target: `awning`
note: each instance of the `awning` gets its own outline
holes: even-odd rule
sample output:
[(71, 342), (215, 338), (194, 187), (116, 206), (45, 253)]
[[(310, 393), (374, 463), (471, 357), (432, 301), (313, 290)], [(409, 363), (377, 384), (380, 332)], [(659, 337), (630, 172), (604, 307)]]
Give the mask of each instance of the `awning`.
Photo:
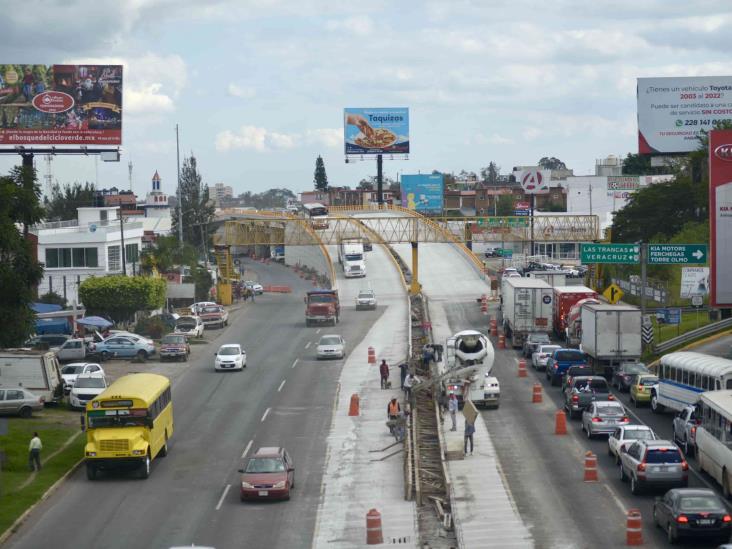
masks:
[(86, 326), (90, 326), (104, 329), (110, 327), (114, 324), (113, 323), (101, 317), (97, 316), (89, 316), (77, 320), (77, 323)]

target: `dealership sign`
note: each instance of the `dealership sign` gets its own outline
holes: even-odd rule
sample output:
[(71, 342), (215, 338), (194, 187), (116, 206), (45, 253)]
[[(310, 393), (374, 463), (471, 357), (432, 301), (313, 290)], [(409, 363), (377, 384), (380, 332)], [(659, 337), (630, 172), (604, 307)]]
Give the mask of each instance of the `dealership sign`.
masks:
[(529, 170), (524, 170), (518, 173), (517, 180), (521, 185), (525, 194), (531, 194), (548, 193), (551, 179), (551, 170), (545, 170), (531, 169)]
[(409, 145), (409, 108), (345, 108), (344, 113), (344, 131), (345, 155), (382, 154), (406, 154), (410, 152)]
[(664, 153), (684, 153), (696, 150), (698, 146), (698, 138), (705, 132), (714, 128), (715, 124), (726, 121), (732, 121), (732, 76), (639, 78), (637, 84), (638, 133), (639, 154)]
[(710, 204), (711, 268), (711, 294), (710, 305), (720, 307), (732, 307), (732, 301), (732, 246), (732, 179), (732, 130), (714, 130), (709, 132), (709, 178), (710, 182), (709, 197)]
[(680, 288), (680, 298), (687, 299), (697, 296), (706, 296), (709, 292), (709, 267), (683, 267)]

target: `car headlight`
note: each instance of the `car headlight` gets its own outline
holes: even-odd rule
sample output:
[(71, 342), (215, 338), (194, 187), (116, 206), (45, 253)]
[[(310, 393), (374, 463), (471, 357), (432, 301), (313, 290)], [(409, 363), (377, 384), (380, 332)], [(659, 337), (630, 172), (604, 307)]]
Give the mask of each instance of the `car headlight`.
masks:
[(144, 455), (145, 453), (145, 451), (143, 450), (133, 450), (132, 453), (132, 455)]
[(96, 452), (88, 452), (85, 454), (89, 457), (96, 457)]
[(285, 488), (286, 483), (283, 479), (283, 481), (278, 482), (275, 484), (273, 486), (274, 489), (281, 489)]
[(254, 486), (248, 482), (242, 481), (241, 486), (245, 489), (250, 489), (254, 488)]

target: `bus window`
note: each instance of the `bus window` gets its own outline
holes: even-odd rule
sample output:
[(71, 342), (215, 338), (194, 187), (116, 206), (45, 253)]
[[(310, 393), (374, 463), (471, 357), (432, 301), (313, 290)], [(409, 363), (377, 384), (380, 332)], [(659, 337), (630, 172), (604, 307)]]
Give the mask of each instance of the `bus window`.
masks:
[(688, 385), (689, 383), (689, 372), (686, 370), (682, 370), (682, 374), (681, 383)]
[(726, 384), (726, 389), (732, 389), (732, 379), (727, 379)]
[(717, 379), (715, 380), (716, 390), (720, 390), (721, 388), (721, 384), (719, 379)]

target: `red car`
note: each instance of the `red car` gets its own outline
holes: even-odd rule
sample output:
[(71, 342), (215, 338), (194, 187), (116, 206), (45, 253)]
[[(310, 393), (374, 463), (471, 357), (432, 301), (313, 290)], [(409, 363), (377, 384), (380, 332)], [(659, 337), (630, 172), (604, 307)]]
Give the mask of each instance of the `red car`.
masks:
[(290, 499), (290, 492), (294, 485), (294, 465), (291, 457), (284, 448), (272, 447), (264, 447), (258, 449), (256, 453), (248, 459), (245, 467), (238, 470), (241, 474), (241, 492), (240, 496), (242, 501), (254, 499)]

